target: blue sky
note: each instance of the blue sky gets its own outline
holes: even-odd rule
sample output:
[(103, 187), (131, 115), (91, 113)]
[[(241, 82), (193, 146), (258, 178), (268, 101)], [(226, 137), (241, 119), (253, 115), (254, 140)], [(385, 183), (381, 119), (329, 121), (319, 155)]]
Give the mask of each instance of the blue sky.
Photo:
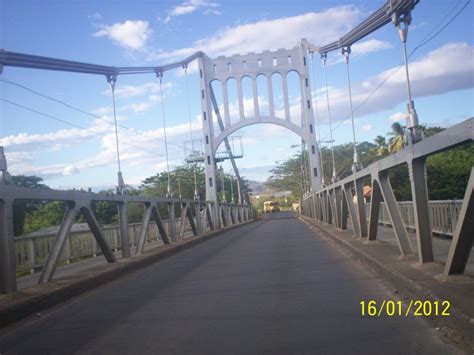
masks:
[[(13, 1), (3, 0), (1, 4), (0, 49), (105, 65), (126, 66), (157, 65), (182, 59), (198, 50), (202, 50), (211, 57), (292, 47), (303, 37), (317, 46), (335, 40), (380, 6), (384, 1), (271, 1), (202, 1)], [(49, 186), (60, 188), (89, 187), (97, 189), (113, 186), (116, 181), (116, 165), (111, 96), (105, 78), (100, 76), (5, 67), (1, 79), (20, 84), (48, 96), (68, 103), (92, 114), (86, 115), (1, 80), (0, 89), (3, 98), (68, 122), (75, 127), (1, 101), (0, 144), (5, 147), (11, 174), (41, 175)], [(473, 5), (469, 4), (453, 23), (412, 55), (410, 68), (415, 103), (421, 123), (447, 127), (474, 115), (474, 90)], [(119, 131), (123, 173), (126, 183), (138, 184), (145, 178), (165, 169), (160, 96), (156, 78), (150, 74), (119, 77), (116, 92), (118, 119), (121, 126)], [(403, 61), (402, 46), (394, 26), (390, 24), (354, 45), (350, 63), (354, 106), (359, 106), (373, 89)], [(299, 143), (299, 137), (275, 125), (256, 125), (237, 132), (244, 143), (244, 157), (238, 164), (244, 176), (264, 182), (275, 163), (297, 152), (289, 146)], [(396, 120), (403, 124), (407, 98), (403, 69), (393, 75), (356, 113), (357, 141), (372, 141), (378, 135), (385, 135)], [(184, 72), (179, 69), (165, 73), (163, 89), (171, 165), (176, 166), (184, 162), (183, 142), (190, 139)], [(467, 1), (422, 0), (415, 8), (408, 36), (408, 51), (412, 50), (444, 25)], [(329, 91), (335, 142), (339, 144), (351, 141), (345, 68), (340, 54), (333, 51), (328, 58)], [(314, 58), (313, 92), (321, 123), (321, 138), (327, 141), (329, 134), (322, 67), (319, 58)], [(193, 136), (200, 139), (200, 107), (198, 81), (194, 68), (190, 66), (188, 75)], [(297, 114), (297, 91), (290, 93)]]

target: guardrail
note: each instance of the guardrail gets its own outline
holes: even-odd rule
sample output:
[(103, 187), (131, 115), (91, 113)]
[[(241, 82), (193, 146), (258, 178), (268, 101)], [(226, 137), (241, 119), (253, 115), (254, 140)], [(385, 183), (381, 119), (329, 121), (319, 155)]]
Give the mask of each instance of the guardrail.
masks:
[[(54, 243), (54, 240), (57, 234), (57, 230), (44, 232), (36, 232), (26, 236), (15, 237), (15, 244), (16, 266), (17, 273), (21, 274), (27, 271), (32, 274), (43, 268)], [(58, 259), (58, 264), (67, 263), (66, 264), (86, 258), (93, 258), (103, 254), (93, 235), (87, 225), (82, 224), (80, 225), (74, 225), (65, 244), (64, 248)], [(120, 225), (111, 225), (102, 228), (104, 237), (112, 251), (116, 251), (121, 250)], [(159, 246), (165, 244), (160, 236), (158, 228), (155, 223), (149, 223), (147, 229), (145, 243), (158, 242)], [(131, 248), (136, 247), (138, 242), (142, 225), (141, 223), (128, 224), (129, 243)], [(188, 223), (183, 234), (183, 239), (193, 236), (192, 229)], [(169, 233), (170, 227), (169, 220), (163, 220), (163, 225)], [(180, 224), (180, 219), (177, 219), (177, 223)]]
[[(347, 222), (350, 217), (354, 235), (371, 240), (377, 240), (377, 227), (381, 216), (384, 221), (389, 220), (394, 232), (401, 256), (414, 254), (406, 229), (406, 225), (416, 230), (416, 245), (419, 263), (433, 262), (434, 258), (432, 240), (432, 231), (441, 229), (441, 232), (454, 234), (452, 240), (445, 265), (444, 275), (463, 274), (472, 250), (474, 230), (474, 167), (472, 167), (465, 194), (460, 206), (446, 212), (449, 204), (445, 201), (434, 207), (429, 206), (426, 176), (426, 159), (430, 156), (474, 141), (474, 118), (470, 118), (437, 134), (407, 146), (401, 151), (380, 160), (339, 181), (335, 181), (319, 190), (304, 196), (302, 203), (302, 214), (307, 217), (331, 224), (338, 229), (347, 229)], [(405, 164), (408, 168), (413, 203), (411, 208), (406, 204), (397, 202), (390, 181), (389, 170)], [(363, 188), (368, 182), (372, 188), (370, 209), (364, 202)], [(352, 202), (354, 192), (357, 199), (356, 205)], [(444, 231), (449, 224), (451, 231)]]
[[(112, 251), (120, 249), (122, 258), (130, 258), (133, 254), (141, 254), (147, 239), (159, 238), (165, 245), (182, 240), (190, 233), (195, 236), (228, 226), (240, 224), (253, 218), (251, 206), (245, 205), (238, 205), (208, 201), (114, 194), (101, 194), (72, 190), (66, 191), (47, 189), (24, 188), (4, 183), (9, 180), (3, 176), (0, 185), (0, 293), (16, 292), (17, 288), (17, 271), (42, 268), (38, 283), (46, 283), (53, 279), (56, 268), (61, 262), (101, 253), (109, 263), (116, 262), (117, 256)], [(13, 238), (13, 202), (16, 200), (63, 201), (66, 206), (66, 211), (62, 222), (53, 237), (35, 238)], [(119, 227), (100, 227), (91, 206), (98, 200), (116, 204), (118, 208)], [(144, 210), (142, 222), (137, 225), (128, 225), (127, 206), (131, 203), (143, 204)], [(82, 214), (89, 228), (89, 232), (85, 231), (71, 233), (77, 214)], [(159, 210), (167, 212), (167, 221), (163, 220)]]
[[(431, 228), (433, 234), (435, 235), (452, 237), (454, 233), (455, 229), (462, 205), (462, 200), (435, 200), (428, 203), (428, 212), (430, 216)], [(416, 231), (415, 215), (414, 206), (412, 201), (402, 201), (397, 203), (405, 228), (410, 231)], [(393, 227), (386, 204), (381, 201), (378, 222), (383, 225)], [(366, 215), (369, 215), (371, 204), (369, 203), (365, 203), (365, 207)]]

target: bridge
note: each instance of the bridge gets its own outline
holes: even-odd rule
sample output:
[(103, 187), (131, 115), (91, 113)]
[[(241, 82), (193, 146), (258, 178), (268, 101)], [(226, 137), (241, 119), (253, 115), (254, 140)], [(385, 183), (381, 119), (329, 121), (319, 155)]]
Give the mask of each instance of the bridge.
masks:
[[(474, 141), (473, 117), (432, 136), (424, 137), (411, 91), (407, 38), (412, 12), (419, 0), (390, 0), (337, 41), (320, 46), (301, 39), (294, 48), (211, 58), (200, 51), (181, 61), (160, 66), (138, 67), (112, 67), (7, 51), (0, 51), (1, 70), (39, 69), (104, 76), (109, 84), (113, 103), (118, 185), (113, 193), (96, 193), (89, 191), (19, 187), (14, 185), (7, 166), (8, 150), (0, 146), (0, 315), (0, 353), (29, 353), (234, 353), (266, 353), (365, 352), (430, 353), (472, 352), (474, 308), (472, 304), (474, 268), (471, 252), (474, 238), (474, 166), (461, 201), (429, 201), (425, 163), (430, 156), (470, 144)], [(402, 43), (407, 92), (405, 148), (364, 167), (357, 148), (349, 65), (352, 45), (390, 23), (396, 27)], [(232, 133), (254, 124), (272, 124), (286, 128), (302, 138), (303, 180), (299, 211), (261, 214), (252, 207), (230, 143)], [(131, 194), (122, 171), (115, 94), (121, 75), (155, 75), (160, 88), (167, 179), (166, 196), (148, 196)], [(197, 159), (187, 159), (194, 172), (194, 196), (186, 198), (172, 189), (162, 82), (166, 71), (182, 67), (187, 83), (188, 67), (196, 61), (200, 91), (203, 152), (191, 148), (205, 168), (205, 198), (199, 196), (196, 174)], [(342, 178), (336, 170), (327, 67), (329, 55), (339, 50), (345, 62), (353, 143), (352, 173)], [(60, 226), (54, 230), (16, 238), (13, 215), (15, 201), (61, 201), (67, 206)], [(331, 173), (324, 175), (320, 130), (312, 88), (314, 57), (319, 56), (324, 70), (326, 103), (330, 129)], [(398, 202), (390, 183), (390, 172), (401, 165), (408, 168), (412, 202)], [(226, 202), (225, 183), (219, 184), (217, 160), (229, 159), (237, 184)], [(118, 226), (100, 225), (93, 206), (102, 201), (118, 208)], [(291, 113), (288, 74), (297, 73), (300, 92), (300, 117)], [(141, 223), (131, 223), (127, 211), (133, 203), (143, 207)], [(268, 95), (268, 110), (263, 110), (260, 95), (264, 90)], [(244, 106), (245, 94), (250, 94), (252, 105), (251, 114)], [(371, 186), (370, 204), (364, 197), (364, 186)], [(218, 156), (218, 148), (225, 146), (226, 157)], [(231, 116), (231, 104), (237, 107), (238, 117)], [(79, 215), (86, 222), (81, 226), (74, 223)], [(230, 97), (231, 86), (237, 94), (234, 103)], [(274, 95), (277, 82), (283, 96)], [(2, 98), (3, 103), (23, 106)], [(243, 83), (250, 83), (250, 93)]]

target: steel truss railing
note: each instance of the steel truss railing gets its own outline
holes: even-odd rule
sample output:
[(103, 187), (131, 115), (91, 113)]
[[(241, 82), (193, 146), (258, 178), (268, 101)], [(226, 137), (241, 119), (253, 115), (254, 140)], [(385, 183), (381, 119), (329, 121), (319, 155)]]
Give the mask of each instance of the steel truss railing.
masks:
[[(420, 263), (433, 262), (432, 231), (428, 206), (428, 193), (426, 181), (426, 159), (431, 155), (474, 141), (474, 117), (467, 120), (415, 144), (410, 145), (401, 151), (378, 161), (346, 178), (331, 184), (318, 191), (311, 194), (304, 199), (302, 205), (302, 215), (332, 225), (338, 229), (346, 230), (349, 217), (352, 224), (353, 235), (371, 240), (376, 240), (380, 206), (383, 197), (395, 235), (401, 255), (413, 254), (413, 250), (389, 180), (389, 172), (392, 168), (403, 165), (408, 165), (413, 205), (418, 257)], [(463, 274), (472, 248), (474, 236), (474, 167), (472, 167), (469, 180), (455, 229), (444, 272), (446, 275)], [(364, 182), (370, 179), (372, 191), (368, 225), (366, 213), (363, 190)], [(352, 203), (354, 193), (357, 200), (356, 204)]]
[[(0, 183), (0, 293), (8, 293), (17, 291), (15, 240), (13, 234), (13, 204), (15, 200), (61, 201), (65, 202), (66, 211), (40, 276), (39, 283), (45, 283), (53, 279), (54, 273), (76, 217), (79, 213), (83, 215), (99, 247), (107, 262), (111, 263), (116, 261), (116, 257), (112, 251), (97, 220), (92, 208), (92, 202), (103, 201), (117, 204), (119, 217), (119, 231), (121, 242), (121, 253), (124, 258), (131, 258), (132, 252), (128, 232), (127, 206), (131, 203), (139, 203), (145, 206), (139, 235), (134, 255), (142, 255), (149, 224), (153, 218), (156, 224), (163, 243), (168, 244), (181, 241), (184, 237), (186, 227), (188, 223), (194, 236), (198, 236), (214, 230), (243, 223), (252, 219), (251, 206), (228, 204), (217, 204), (211, 201), (111, 194), (98, 194), (73, 190), (67, 191), (18, 187), (13, 185)], [(168, 213), (168, 228), (165, 228), (160, 212), (159, 206), (164, 206)], [(180, 216), (177, 220), (176, 211)]]

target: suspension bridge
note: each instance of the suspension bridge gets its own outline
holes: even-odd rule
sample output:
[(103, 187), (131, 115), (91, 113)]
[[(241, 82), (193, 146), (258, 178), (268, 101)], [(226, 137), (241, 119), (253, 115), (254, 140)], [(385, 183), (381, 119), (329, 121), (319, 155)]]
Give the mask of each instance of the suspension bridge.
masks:
[[(0, 146), (0, 290), (4, 320), (1, 324), (6, 325), (75, 295), (94, 289), (37, 320), (27, 319), (17, 327), (0, 332), (0, 352), (185, 353), (269, 352), (274, 353), (355, 352), (383, 352), (390, 348), (402, 352), (453, 352), (470, 348), (474, 310), (470, 300), (474, 291), (471, 254), (474, 235), (474, 166), (463, 198), (450, 213), (450, 239), (438, 240), (432, 236), (447, 224), (446, 207), (428, 199), (426, 163), (429, 156), (469, 144), (474, 140), (473, 117), (430, 137), (423, 137), (410, 84), (410, 69), (407, 39), (412, 13), (419, 0), (390, 0), (337, 41), (320, 46), (301, 39), (294, 48), (211, 58), (200, 51), (181, 61), (159, 66), (135, 67), (112, 67), (0, 50), (0, 70), (38, 69), (104, 76), (111, 89), (117, 168), (117, 190), (108, 194), (86, 191), (26, 188), (14, 185), (7, 167), (8, 153)], [(359, 156), (351, 86), (351, 46), (388, 24), (396, 27), (402, 44), (407, 98), (405, 149), (364, 167)], [(238, 158), (231, 135), (242, 128), (257, 124), (274, 124), (298, 134), (302, 141), (304, 180), (300, 212), (267, 215), (261, 220), (251, 205), (237, 165)], [(119, 130), (125, 127), (118, 122), (115, 95), (120, 77), (127, 75), (155, 75), (159, 88), (167, 180), (166, 196), (136, 196), (128, 192), (126, 175), (122, 174)], [(187, 160), (193, 170), (194, 196), (188, 200), (172, 189), (168, 148), (166, 107), (163, 98), (163, 79), (167, 71), (182, 68), (185, 77), (191, 154)], [(328, 72), (328, 56), (339, 51), (344, 60), (352, 133), (353, 154), (351, 175), (340, 179), (336, 170)], [(63, 201), (67, 209), (58, 230), (40, 237), (13, 237), (13, 203), (20, 201)], [(447, 322), (464, 341), (456, 346), (440, 338), (425, 321), (410, 314), (411, 302), (391, 292), (381, 277), (386, 276), (413, 300), (432, 306), (443, 300), (450, 304), (450, 318), (426, 311), (424, 317)], [(202, 130), (202, 153), (193, 135), (188, 82), (188, 66), (196, 61), (199, 80)], [(388, 173), (398, 166), (408, 166), (412, 200), (408, 208), (396, 201)], [(331, 180), (327, 181), (323, 169), (317, 104), (327, 110), (331, 153)], [(230, 162), (237, 185), (231, 201), (225, 201), (225, 191), (218, 191), (218, 162), (226, 159)], [(102, 227), (94, 214), (93, 204), (100, 201), (118, 206), (119, 226)], [(301, 116), (296, 121), (290, 112), (288, 73), (298, 74), (301, 97)], [(316, 103), (312, 95), (316, 66), (320, 58), (324, 75), (326, 103)], [(143, 205), (142, 222), (131, 224), (126, 213), (131, 203)], [(361, 304), (372, 301), (381, 305), (379, 314), (368, 322)], [(196, 169), (199, 163), (205, 167), (205, 196), (199, 196)], [(383, 305), (391, 300), (401, 309), (398, 317)], [(77, 237), (88, 239), (79, 253), (72, 244)], [(82, 215), (88, 227), (80, 231), (74, 223), (78, 215)], [(372, 186), (371, 204), (364, 200), (364, 185)], [(268, 110), (263, 112), (260, 92), (268, 93)], [(249, 93), (253, 105), (250, 115), (243, 105)], [(25, 105), (0, 98), (5, 103), (32, 110)], [(231, 85), (237, 94), (235, 103), (228, 97)], [(230, 114), (233, 103), (239, 110), (236, 118)], [(275, 97), (276, 84), (282, 89), (282, 98)], [(38, 272), (32, 276), (18, 277), (24, 271)], [(251, 93), (245, 92), (244, 80), (250, 83)], [(227, 154), (220, 156), (217, 149), (223, 145)], [(77, 264), (69, 262), (84, 257), (90, 258)], [(129, 277), (119, 278), (127, 270), (134, 271)], [(98, 286), (106, 280), (116, 280), (104, 286)]]

